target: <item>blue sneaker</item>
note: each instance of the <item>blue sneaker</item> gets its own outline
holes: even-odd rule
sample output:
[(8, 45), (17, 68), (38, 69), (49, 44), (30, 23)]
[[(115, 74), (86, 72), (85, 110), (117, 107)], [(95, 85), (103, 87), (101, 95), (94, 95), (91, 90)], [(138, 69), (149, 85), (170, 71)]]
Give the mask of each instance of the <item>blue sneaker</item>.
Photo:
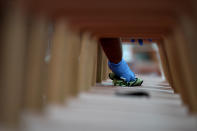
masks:
[(109, 67), (112, 71), (113, 72), (119, 77), (127, 82), (134, 81), (136, 80), (135, 74), (132, 72), (128, 65), (124, 60), (123, 58), (118, 64), (113, 63), (109, 61), (108, 64)]

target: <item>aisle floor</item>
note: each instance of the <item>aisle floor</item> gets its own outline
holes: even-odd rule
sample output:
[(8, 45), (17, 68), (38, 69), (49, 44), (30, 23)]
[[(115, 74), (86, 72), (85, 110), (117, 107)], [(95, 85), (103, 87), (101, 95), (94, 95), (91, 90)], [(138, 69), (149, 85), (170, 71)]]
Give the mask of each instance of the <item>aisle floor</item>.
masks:
[[(109, 79), (100, 84), (98, 84), (89, 91), (85, 93), (81, 93), (77, 99), (73, 99), (68, 102), (63, 106), (59, 107), (60, 106), (50, 106), (45, 114), (46, 115), (38, 116), (28, 114), (24, 115), (23, 130), (28, 131), (133, 131), (197, 131), (197, 117), (189, 114), (187, 109), (182, 103), (179, 95), (174, 93), (168, 83), (164, 82), (161, 78), (153, 76), (141, 76), (144, 80), (143, 86), (139, 87), (114, 87)], [(151, 97), (125, 96), (120, 96), (115, 94), (118, 92), (135, 92), (140, 91), (147, 92)]]

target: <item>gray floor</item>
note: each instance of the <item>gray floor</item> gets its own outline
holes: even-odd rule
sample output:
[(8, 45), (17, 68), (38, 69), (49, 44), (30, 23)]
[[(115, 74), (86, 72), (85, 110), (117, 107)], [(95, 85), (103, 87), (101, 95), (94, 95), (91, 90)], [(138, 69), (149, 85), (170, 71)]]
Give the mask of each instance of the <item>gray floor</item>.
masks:
[[(173, 93), (173, 92), (167, 83), (163, 82), (160, 78), (152, 76), (142, 76), (145, 81), (142, 87), (131, 88), (125, 87), (113, 87), (110, 80), (106, 81), (101, 84), (98, 84), (94, 87), (88, 92), (80, 94), (79, 98), (71, 100), (61, 107), (57, 106), (50, 106), (44, 115), (40, 116), (29, 114), (25, 114), (23, 117), (24, 121), (21, 125), (25, 131), (197, 131), (197, 117), (193, 115), (189, 115), (186, 107), (182, 105), (179, 95)], [(135, 92), (137, 91), (144, 91), (150, 94), (149, 98), (145, 97), (123, 96), (118, 96), (114, 94), (117, 92)]]

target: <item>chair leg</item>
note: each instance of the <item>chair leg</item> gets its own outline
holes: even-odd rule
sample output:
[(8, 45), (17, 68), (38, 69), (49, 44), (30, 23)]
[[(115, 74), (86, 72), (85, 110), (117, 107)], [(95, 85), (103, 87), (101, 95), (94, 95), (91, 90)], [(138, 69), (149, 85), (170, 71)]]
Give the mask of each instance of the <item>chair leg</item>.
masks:
[(92, 86), (96, 86), (95, 85), (97, 81), (97, 70), (98, 66), (97, 68), (97, 63), (98, 59), (97, 61), (98, 56), (98, 52), (97, 54), (98, 49), (98, 45), (97, 40), (94, 40), (93, 38), (93, 43), (95, 46), (94, 50), (95, 48), (95, 52), (93, 60), (93, 75), (92, 82)]
[(63, 104), (65, 99), (65, 90), (66, 90), (64, 86), (64, 67), (66, 60), (65, 52), (66, 50), (66, 36), (67, 28), (64, 20), (59, 20), (54, 26), (54, 30), (52, 43), (51, 56), (48, 69), (48, 77), (47, 102), (50, 104)]
[(20, 114), (22, 107), (22, 102), (24, 79), (25, 48), (26, 36), (27, 31), (26, 33), (27, 20), (25, 14), (23, 14), (21, 8), (13, 7), (9, 9), (11, 10), (6, 11), (4, 19), (2, 20), (1, 39), (1, 48), (0, 64), (1, 62), (0, 69), (0, 88), (0, 104), (1, 108), (0, 109), (0, 122), (6, 124), (10, 126), (15, 125), (19, 122)]
[(95, 51), (97, 46), (96, 42), (92, 42), (92, 39), (90, 34), (88, 33), (83, 33), (81, 43), (82, 41), (81, 45), (82, 45), (80, 54), (79, 75), (78, 83), (81, 91), (85, 91), (89, 89), (91, 86), (93, 74), (94, 66), (94, 55), (96, 55), (96, 53)]
[(179, 93), (178, 92), (176, 89), (175, 87), (174, 89), (172, 77), (172, 73), (170, 69), (169, 62), (168, 58), (167, 57), (166, 50), (164, 46), (164, 43), (161, 41), (159, 41), (158, 44), (159, 52), (161, 60), (162, 67), (164, 71), (164, 74), (167, 80), (173, 89), (175, 93)]
[(102, 57), (103, 59), (102, 51), (103, 53), (100, 43), (98, 43), (97, 54), (97, 72), (96, 81), (97, 83), (101, 83), (102, 81)]
[(190, 105), (190, 100), (187, 98), (189, 98), (188, 94), (189, 95), (186, 89), (185, 88), (186, 84), (185, 83), (183, 75), (184, 77), (184, 75), (182, 71), (182, 62), (181, 58), (178, 53), (178, 52), (174, 50), (177, 49), (177, 44), (178, 44), (175, 40), (173, 35), (171, 35), (167, 37), (166, 38), (164, 41), (168, 59), (169, 60), (169, 64), (172, 74), (173, 85), (174, 87), (180, 94), (184, 104), (189, 105)]
[(103, 55), (102, 69), (102, 74), (103, 74), (102, 78), (103, 80), (107, 80), (108, 78), (108, 61), (107, 57), (104, 53), (104, 51), (102, 55)]
[(78, 31), (74, 30), (71, 31), (71, 28), (68, 35), (69, 36), (66, 40), (66, 47), (65, 54), (66, 64), (64, 66), (64, 84), (67, 90), (65, 91), (65, 95), (66, 94), (72, 97), (76, 97), (78, 95), (79, 91), (77, 84), (78, 80), (79, 73), (78, 72), (78, 66), (80, 65), (79, 61), (80, 47), (81, 49), (80, 40), (80, 33)]
[(191, 111), (196, 113), (197, 111), (197, 71), (196, 66), (197, 68), (196, 53), (196, 47), (197, 49), (196, 43), (197, 25), (193, 23), (195, 23), (195, 21), (188, 17), (189, 18), (181, 18), (181, 25), (176, 28), (175, 28), (174, 32), (177, 43), (179, 43), (177, 47), (177, 49), (181, 58), (182, 63), (184, 68), (182, 69), (185, 83), (186, 83), (184, 88), (188, 91), (189, 95), (189, 98), (191, 102), (190, 105), (191, 105), (190, 108)]
[(25, 81), (25, 90), (24, 105), (26, 109), (37, 112), (40, 112), (43, 106), (44, 83), (44, 75), (46, 66), (44, 61), (46, 52), (47, 44), (48, 27), (47, 20), (43, 18), (40, 17), (33, 20), (31, 27), (30, 32), (27, 48), (26, 62)]

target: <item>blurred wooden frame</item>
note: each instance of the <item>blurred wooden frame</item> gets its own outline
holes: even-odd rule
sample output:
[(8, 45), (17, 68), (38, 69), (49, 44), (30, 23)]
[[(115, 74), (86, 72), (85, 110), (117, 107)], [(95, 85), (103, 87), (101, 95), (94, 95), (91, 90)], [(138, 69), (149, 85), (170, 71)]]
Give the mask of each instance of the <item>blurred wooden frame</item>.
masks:
[[(22, 104), (27, 109), (39, 110), (43, 108), (42, 97), (43, 92), (47, 94), (47, 103), (62, 105), (69, 96), (76, 96), (81, 91), (87, 91), (96, 81), (100, 82), (107, 79), (108, 72), (107, 59), (98, 43), (99, 37), (107, 37), (142, 38), (147, 39), (151, 38), (155, 41), (160, 41), (159, 47), (164, 70), (168, 80), (176, 92), (180, 93), (182, 100), (189, 108), (191, 112), (197, 113), (197, 63), (196, 58), (197, 12), (196, 8), (197, 4), (195, 0), (129, 0), (122, 1), (106, 0), (77, 0), (72, 1), (48, 0), (16, 0), (9, 3), (0, 3), (4, 10), (0, 12), (5, 16), (1, 22), (1, 53), (0, 60), (1, 64), (0, 85), (1, 85), (0, 92), (0, 122), (8, 124), (15, 125), (19, 122), (20, 114), (23, 109)], [(50, 18), (54, 23), (54, 29), (51, 59), (48, 66), (43, 64), (43, 62), (47, 31), (46, 30)], [(30, 32), (28, 32), (28, 20), (27, 16), (32, 18), (34, 22)], [(39, 19), (31, 17), (38, 16), (41, 12), (46, 15)], [(42, 91), (43, 87), (47, 90)]]
[(4, 13), (5, 13), (1, 23), (2, 28), (1, 33), (1, 53), (0, 60), (1, 66), (0, 71), (1, 69), (0, 77), (1, 81), (0, 82), (0, 107), (1, 105), (0, 112), (0, 121), (6, 125), (11, 126), (16, 126), (19, 122), (20, 114), (22, 110), (22, 99), (24, 88), (24, 77), (25, 57), (25, 53), (26, 45), (25, 45), (27, 34), (26, 29), (27, 31), (27, 19), (26, 14), (25, 14), (23, 9), (14, 6), (14, 7), (6, 9)]

